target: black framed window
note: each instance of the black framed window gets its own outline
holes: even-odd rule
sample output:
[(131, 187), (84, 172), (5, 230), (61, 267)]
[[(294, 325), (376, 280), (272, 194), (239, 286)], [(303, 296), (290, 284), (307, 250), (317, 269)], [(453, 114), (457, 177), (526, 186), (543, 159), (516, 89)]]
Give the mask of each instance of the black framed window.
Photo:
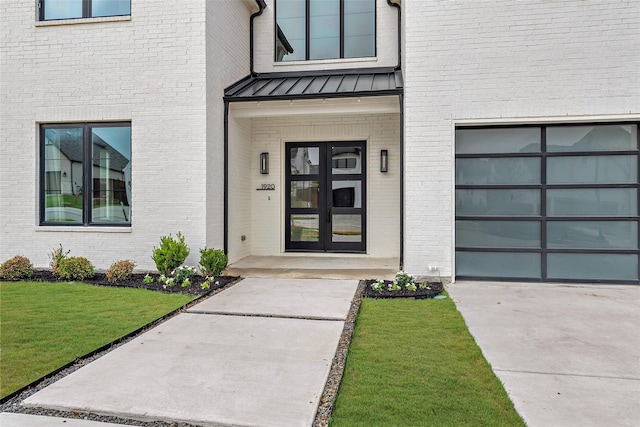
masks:
[(640, 213), (639, 200), (640, 178), (639, 154), (640, 142), (637, 123), (589, 124), (508, 127), (456, 128), (456, 274), (457, 278), (585, 282), (640, 282)]
[(131, 224), (131, 125), (128, 121), (116, 123), (94, 123), (48, 124), (40, 126), (40, 225), (110, 225), (127, 226)]
[(375, 45), (376, 21), (375, 0), (276, 0), (276, 61), (292, 61), (368, 57), (375, 56)]
[(39, 21), (86, 18), (114, 16), (127, 16), (131, 14), (131, 0), (38, 0)]

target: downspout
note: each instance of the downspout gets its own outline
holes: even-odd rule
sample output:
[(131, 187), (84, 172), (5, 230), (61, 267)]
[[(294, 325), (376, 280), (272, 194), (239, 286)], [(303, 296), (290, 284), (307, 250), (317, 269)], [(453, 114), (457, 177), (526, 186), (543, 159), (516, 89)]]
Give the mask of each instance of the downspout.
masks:
[[(404, 158), (404, 148), (405, 144), (404, 137), (404, 87), (403, 92), (399, 96), (400, 118), (400, 231), (400, 255), (399, 264), (400, 270), (404, 270), (404, 204), (405, 194), (404, 189), (405, 185)], [(402, 44), (401, 33), (402, 29), (401, 10), (399, 3), (394, 3), (390, 0), (386, 0), (389, 6), (397, 8), (398, 15), (397, 32), (398, 30), (397, 38), (398, 44), (397, 48), (398, 56), (398, 62), (395, 68), (396, 71), (400, 71), (402, 62)]]
[(258, 12), (255, 13), (250, 16), (250, 75), (253, 77), (258, 76), (254, 69), (254, 19), (262, 14), (267, 5), (266, 6), (265, 0), (255, 0), (257, 5), (259, 8)]
[(398, 61), (395, 70), (400, 70), (402, 62), (401, 35), (401, 9), (399, 3), (394, 3), (390, 0), (386, 0), (389, 6), (397, 8), (398, 16), (398, 23), (397, 21), (398, 33), (397, 38), (398, 44), (397, 48), (398, 56)]
[(224, 253), (228, 255), (228, 215), (229, 211), (228, 202), (229, 197), (228, 196), (229, 177), (228, 170), (228, 147), (229, 125), (229, 101), (225, 100), (224, 103), (224, 139), (223, 144), (224, 158), (224, 162), (223, 166), (224, 170), (224, 202), (223, 225), (223, 247)]

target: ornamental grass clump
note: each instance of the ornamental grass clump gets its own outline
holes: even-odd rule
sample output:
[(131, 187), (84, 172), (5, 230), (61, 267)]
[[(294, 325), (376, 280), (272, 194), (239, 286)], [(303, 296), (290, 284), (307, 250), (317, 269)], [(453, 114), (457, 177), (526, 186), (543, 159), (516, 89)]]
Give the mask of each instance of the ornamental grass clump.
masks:
[(178, 232), (175, 240), (171, 235), (161, 237), (160, 246), (159, 248), (154, 247), (152, 258), (156, 265), (158, 271), (162, 274), (166, 276), (170, 275), (172, 271), (181, 265), (189, 255), (190, 251), (184, 240), (184, 236), (179, 232)]
[(119, 280), (125, 280), (130, 278), (133, 272), (135, 266), (135, 262), (128, 260), (118, 260), (111, 264), (109, 268), (106, 273), (106, 277), (109, 282), (115, 282)]
[(200, 270), (203, 276), (219, 276), (226, 267), (228, 263), (227, 255), (220, 249), (205, 248), (200, 250), (200, 263), (199, 261)]
[(0, 278), (7, 280), (18, 280), (31, 278), (33, 274), (33, 265), (27, 257), (23, 256), (14, 256), (14, 257), (6, 261), (0, 265)]
[(50, 265), (52, 272), (54, 276), (60, 277), (60, 264), (63, 260), (67, 258), (71, 250), (64, 251), (61, 243), (59, 247), (51, 250), (49, 255), (50, 261)]
[(95, 269), (91, 262), (86, 257), (66, 257), (60, 261), (59, 268), (59, 277), (66, 280), (81, 280), (93, 277)]

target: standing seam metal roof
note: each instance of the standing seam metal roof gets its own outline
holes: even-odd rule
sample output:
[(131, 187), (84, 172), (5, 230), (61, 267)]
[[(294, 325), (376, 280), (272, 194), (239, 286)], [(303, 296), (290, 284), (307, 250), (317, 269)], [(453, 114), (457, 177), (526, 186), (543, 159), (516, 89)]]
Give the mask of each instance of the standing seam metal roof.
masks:
[(320, 71), (313, 73), (308, 72), (288, 73), (267, 73), (254, 76), (248, 76), (225, 89), (224, 99), (228, 101), (245, 101), (322, 98), (337, 97), (375, 96), (401, 94), (403, 90), (403, 80), (401, 71), (390, 68)]

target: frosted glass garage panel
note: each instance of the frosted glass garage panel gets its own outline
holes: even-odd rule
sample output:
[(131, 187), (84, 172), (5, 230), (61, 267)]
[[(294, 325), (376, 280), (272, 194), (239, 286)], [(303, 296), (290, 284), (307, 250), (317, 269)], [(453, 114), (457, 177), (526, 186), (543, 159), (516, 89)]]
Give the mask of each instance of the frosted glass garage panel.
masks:
[(457, 129), (455, 135), (456, 140), (455, 143), (457, 154), (507, 153), (525, 153), (540, 152), (541, 148), (541, 132), (540, 128), (491, 128), (487, 129)]
[(536, 221), (456, 221), (456, 247), (490, 248), (539, 248), (541, 245), (541, 230), (540, 223)]
[(637, 190), (624, 188), (622, 189), (569, 189), (547, 190), (547, 215), (552, 216), (636, 216), (638, 212), (637, 199)]
[(540, 174), (541, 168), (540, 166), (541, 162), (539, 158), (484, 158), (466, 159), (456, 159), (456, 184), (461, 185), (482, 185), (486, 184), (490, 185), (513, 184), (539, 184), (541, 181)]
[(547, 254), (547, 274), (549, 279), (573, 279), (596, 280), (638, 280), (638, 255), (626, 254)]
[(596, 125), (594, 126), (573, 126), (547, 127), (546, 140), (547, 152), (553, 152), (600, 151), (616, 151), (633, 150), (637, 149), (637, 125)]
[(518, 189), (514, 190), (504, 189), (487, 189), (467, 190), (456, 190), (456, 215), (461, 216), (508, 216), (512, 215), (523, 216), (538, 216), (540, 213), (540, 190)]
[(553, 249), (638, 249), (638, 223), (635, 221), (547, 221), (547, 247)]
[(637, 155), (622, 155), (618, 156), (582, 156), (560, 157), (549, 157), (547, 160), (547, 184), (613, 184), (636, 183), (638, 179), (638, 159)]
[(537, 278), (541, 278), (541, 255), (538, 253), (520, 253), (498, 252), (456, 252), (456, 276), (490, 277)]

